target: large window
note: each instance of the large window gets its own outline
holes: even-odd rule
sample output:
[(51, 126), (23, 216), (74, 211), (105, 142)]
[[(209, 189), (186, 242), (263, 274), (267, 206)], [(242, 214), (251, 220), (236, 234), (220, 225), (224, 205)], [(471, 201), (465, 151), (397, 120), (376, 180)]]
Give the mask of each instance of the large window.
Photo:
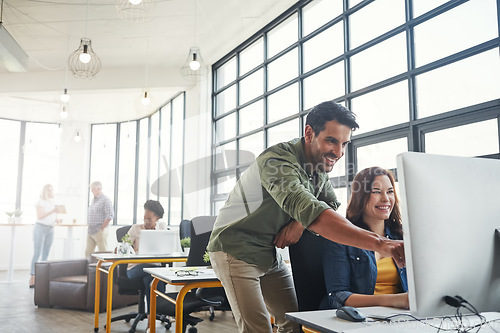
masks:
[[(181, 93), (156, 112), (146, 118), (118, 123), (95, 124), (91, 125), (90, 156), (90, 166), (85, 183), (85, 197), (90, 203), (92, 195), (86, 184), (99, 180), (103, 186), (103, 192), (112, 200), (115, 211), (115, 224), (127, 225), (142, 221), (144, 212), (143, 205), (147, 199), (159, 200), (165, 209), (163, 220), (170, 224), (179, 224), (183, 216), (184, 122), (185, 93)], [(0, 170), (0, 181), (2, 188), (0, 195), (0, 211), (9, 213), (19, 209), (25, 221), (36, 221), (35, 205), (45, 184), (50, 184), (54, 186), (56, 202), (68, 205), (72, 215), (58, 217), (68, 220), (76, 218), (75, 213), (79, 200), (78, 184), (59, 184), (62, 175), (73, 174), (74, 170), (61, 167), (61, 160), (66, 156), (60, 150), (68, 149), (67, 142), (61, 139), (62, 127), (58, 124), (42, 123), (0, 119), (0, 159), (4, 162)], [(58, 202), (61, 197), (66, 198), (67, 202)]]
[(17, 196), (18, 167), (19, 155), (19, 143), (21, 136), (21, 122), (0, 119), (0, 160), (3, 161), (0, 174), (0, 182), (2, 185), (2, 191), (0, 191), (0, 212), (11, 212), (18, 208), (16, 200)]
[(59, 186), (60, 135), (60, 127), (56, 124), (29, 122), (0, 119), (0, 159), (3, 163), (0, 169), (0, 182), (2, 186), (2, 193), (0, 193), (0, 212), (10, 212), (17, 210), (22, 211), (22, 216), (25, 221), (36, 221), (35, 203), (39, 200), (44, 185), (50, 184), (54, 187), (56, 198), (60, 191)]
[[(115, 174), (117, 138), (117, 124), (100, 124), (92, 126), (92, 141), (91, 148), (90, 171), (90, 183), (97, 181), (101, 182), (103, 193), (110, 198), (113, 203), (116, 203), (113, 199), (115, 196), (114, 190), (115, 186)], [(89, 200), (92, 200), (92, 194), (89, 190)]]
[(103, 190), (112, 200), (115, 206), (115, 223), (122, 225), (142, 222), (144, 211), (143, 207), (146, 200), (150, 199), (160, 201), (165, 210), (164, 221), (170, 224), (179, 224), (182, 218), (182, 201), (184, 137), (184, 94), (180, 94), (156, 112), (146, 118), (113, 124), (92, 124), (92, 135), (90, 177), (91, 181), (98, 180), (103, 183)]
[(345, 157), (330, 175), (344, 210), (349, 196), (349, 184), (355, 173), (363, 168), (376, 165), (391, 169), (396, 169), (396, 155), (407, 150), (456, 155), (499, 157), (500, 80), (498, 0), (441, 0), (431, 1), (353, 0), (345, 1), (316, 0), (300, 2), (213, 65), (213, 154), (237, 149), (235, 163), (214, 162), (213, 213), (218, 212), (237, 178), (248, 165), (248, 159), (242, 160), (240, 156), (257, 155), (270, 145), (300, 136), (305, 126), (305, 116), (310, 108), (325, 100), (333, 100), (346, 106), (357, 114), (360, 130), (353, 132), (352, 143)]
[(60, 192), (58, 185), (59, 172), (60, 144), (60, 135), (59, 126), (55, 124), (35, 123), (26, 123), (26, 128), (25, 141), (23, 149), (23, 155), (24, 159), (23, 164), (22, 187), (22, 197), (21, 201), (23, 213), (23, 218), (28, 221), (36, 221), (36, 213), (35, 204), (39, 200), (42, 189), (46, 184), (51, 184), (56, 194)]
[(116, 203), (117, 215), (120, 216), (119, 224), (132, 224), (134, 217), (135, 178), (136, 166), (136, 144), (137, 122), (135, 121), (128, 122), (119, 124), (120, 132), (120, 145), (118, 159), (118, 181), (117, 188), (119, 194), (117, 204)]

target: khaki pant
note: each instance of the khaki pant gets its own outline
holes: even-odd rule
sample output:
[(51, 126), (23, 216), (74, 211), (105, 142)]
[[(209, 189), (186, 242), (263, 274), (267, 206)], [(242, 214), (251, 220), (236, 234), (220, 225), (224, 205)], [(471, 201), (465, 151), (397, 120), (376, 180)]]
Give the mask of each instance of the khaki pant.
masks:
[(85, 253), (87, 259), (94, 251), (97, 244), (98, 251), (102, 252), (105, 251), (109, 251), (108, 246), (108, 232), (109, 228), (107, 227), (102, 230), (94, 234), (87, 234), (87, 241)]
[(217, 276), (221, 281), (227, 296), (240, 333), (272, 333), (272, 328), (270, 318), (270, 313), (275, 319), (275, 323), (278, 327), (278, 332), (299, 332), (299, 326), (285, 318), (285, 313), (298, 311), (298, 306), (292, 276), (290, 271), (284, 262), (276, 263), (267, 271), (263, 270), (257, 266), (236, 259), (232, 256), (224, 252), (210, 252), (211, 263)]

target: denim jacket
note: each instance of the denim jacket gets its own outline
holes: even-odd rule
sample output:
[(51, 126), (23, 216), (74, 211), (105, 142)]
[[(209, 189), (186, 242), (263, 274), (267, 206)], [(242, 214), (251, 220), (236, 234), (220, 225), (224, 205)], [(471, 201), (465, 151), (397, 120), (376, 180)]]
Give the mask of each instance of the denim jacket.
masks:
[[(365, 250), (359, 248), (343, 245), (330, 241), (324, 242), (323, 257), (323, 262), (324, 276), (327, 294), (324, 298), (321, 304), (321, 308), (338, 308), (344, 305), (345, 302), (353, 293), (371, 295), (374, 293), (377, 276), (377, 266), (374, 252)], [(398, 268), (402, 288), (404, 292), (408, 292), (408, 288), (405, 268)], [(399, 238), (392, 236), (388, 228), (385, 229), (386, 237), (393, 239)]]

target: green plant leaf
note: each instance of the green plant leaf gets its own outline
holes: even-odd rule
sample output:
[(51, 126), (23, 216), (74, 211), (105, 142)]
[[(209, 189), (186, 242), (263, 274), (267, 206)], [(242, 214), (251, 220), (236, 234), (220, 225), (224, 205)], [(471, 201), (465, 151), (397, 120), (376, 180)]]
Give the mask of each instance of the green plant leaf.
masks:
[(208, 253), (206, 250), (203, 256), (203, 260), (205, 263), (209, 263), (210, 262), (210, 258)]
[(184, 248), (190, 248), (190, 245), (191, 241), (190, 237), (187, 237), (180, 240), (180, 245)]

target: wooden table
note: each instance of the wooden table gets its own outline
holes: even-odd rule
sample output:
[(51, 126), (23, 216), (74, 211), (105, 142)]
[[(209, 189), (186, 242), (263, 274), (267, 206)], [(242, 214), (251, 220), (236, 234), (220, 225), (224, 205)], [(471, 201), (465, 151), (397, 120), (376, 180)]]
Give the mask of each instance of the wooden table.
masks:
[[(99, 312), (100, 290), (100, 273), (102, 272), (108, 274), (107, 283), (106, 321), (106, 332), (110, 333), (112, 307), (113, 279), (114, 270), (118, 264), (139, 263), (161, 263), (186, 262), (187, 258), (186, 253), (176, 253), (161, 255), (141, 255), (137, 254), (133, 255), (128, 255), (108, 253), (97, 253), (92, 255), (98, 260), (96, 269), (95, 292), (95, 304), (94, 311), (95, 317), (94, 332), (98, 332), (99, 328)], [(105, 268), (101, 266), (105, 263), (111, 263), (111, 265)]]

